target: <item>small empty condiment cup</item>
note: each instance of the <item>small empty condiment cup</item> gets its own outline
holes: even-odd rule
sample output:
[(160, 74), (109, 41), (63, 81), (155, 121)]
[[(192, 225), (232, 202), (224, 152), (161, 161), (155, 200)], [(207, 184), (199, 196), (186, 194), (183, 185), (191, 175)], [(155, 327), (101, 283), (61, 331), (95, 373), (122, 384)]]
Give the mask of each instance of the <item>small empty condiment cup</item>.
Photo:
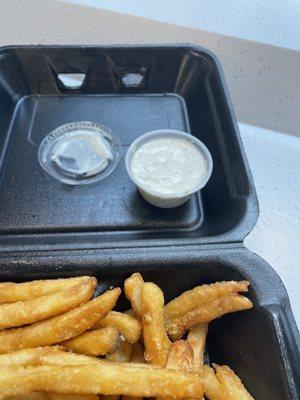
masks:
[(128, 149), (125, 162), (127, 171), (131, 179), (137, 186), (143, 198), (151, 204), (158, 207), (165, 208), (172, 208), (177, 207), (183, 204), (190, 198), (192, 194), (200, 190), (205, 186), (211, 175), (213, 167), (213, 163), (211, 155), (206, 146), (199, 140), (190, 134), (181, 131), (164, 129), (146, 133), (134, 141)]

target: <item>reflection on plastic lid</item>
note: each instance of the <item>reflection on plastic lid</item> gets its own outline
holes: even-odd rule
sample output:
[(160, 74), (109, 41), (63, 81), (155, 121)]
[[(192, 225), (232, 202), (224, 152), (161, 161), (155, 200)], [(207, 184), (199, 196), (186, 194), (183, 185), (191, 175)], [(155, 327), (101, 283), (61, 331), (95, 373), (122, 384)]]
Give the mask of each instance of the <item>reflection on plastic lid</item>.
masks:
[(119, 142), (109, 129), (101, 125), (89, 122), (76, 122), (61, 126), (47, 135), (41, 144), (39, 150), (39, 159), (41, 167), (52, 176), (61, 182), (73, 185), (80, 185), (92, 183), (103, 179), (109, 175), (116, 166), (120, 158), (119, 149)]

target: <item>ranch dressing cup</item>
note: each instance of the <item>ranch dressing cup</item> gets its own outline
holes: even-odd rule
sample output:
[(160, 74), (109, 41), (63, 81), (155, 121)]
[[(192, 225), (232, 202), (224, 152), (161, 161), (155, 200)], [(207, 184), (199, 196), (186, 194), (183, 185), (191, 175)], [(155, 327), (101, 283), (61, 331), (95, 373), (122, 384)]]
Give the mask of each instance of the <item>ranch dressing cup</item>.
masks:
[(191, 196), (191, 195), (204, 187), (211, 176), (213, 165), (212, 158), (206, 146), (199, 140), (190, 134), (175, 130), (164, 129), (150, 132), (145, 134), (134, 141), (129, 148), (126, 155), (126, 168), (129, 175), (132, 180), (137, 186), (143, 198), (151, 204), (158, 207), (165, 208), (172, 208), (177, 207), (185, 203)]

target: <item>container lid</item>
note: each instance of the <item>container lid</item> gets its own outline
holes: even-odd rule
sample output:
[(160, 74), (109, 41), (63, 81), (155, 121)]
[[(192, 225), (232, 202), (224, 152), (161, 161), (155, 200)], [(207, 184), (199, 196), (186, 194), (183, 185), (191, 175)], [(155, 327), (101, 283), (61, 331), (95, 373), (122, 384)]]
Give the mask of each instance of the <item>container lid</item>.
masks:
[(107, 177), (115, 168), (120, 158), (119, 147), (119, 140), (108, 128), (102, 125), (84, 121), (80, 121), (63, 125), (48, 134), (41, 143), (38, 154), (40, 164), (44, 170), (57, 180), (63, 183), (74, 185), (83, 185), (93, 183), (101, 180)]

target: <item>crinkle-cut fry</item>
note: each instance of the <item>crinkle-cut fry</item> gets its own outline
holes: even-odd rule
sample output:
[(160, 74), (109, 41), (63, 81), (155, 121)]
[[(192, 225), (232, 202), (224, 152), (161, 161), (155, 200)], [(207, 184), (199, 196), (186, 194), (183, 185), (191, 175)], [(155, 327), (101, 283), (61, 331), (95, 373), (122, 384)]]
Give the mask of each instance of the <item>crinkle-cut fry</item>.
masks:
[(106, 354), (106, 359), (110, 361), (119, 362), (123, 363), (124, 362), (128, 362), (130, 361), (133, 349), (133, 344), (126, 341), (124, 341), (117, 349), (110, 353)]
[(139, 340), (141, 333), (141, 323), (135, 318), (127, 314), (115, 311), (110, 311), (107, 316), (100, 320), (94, 325), (92, 329), (96, 329), (102, 327), (116, 327), (126, 340), (131, 343), (135, 343)]
[(164, 313), (165, 319), (166, 321), (183, 315), (196, 308), (210, 302), (219, 297), (222, 296), (240, 292), (248, 292), (249, 281), (225, 281), (223, 282), (218, 282), (211, 284), (204, 284), (196, 287), (190, 290), (186, 291), (176, 298), (171, 301), (165, 306)]
[(205, 364), (203, 367), (203, 375), (204, 393), (207, 399), (210, 400), (232, 400), (231, 396), (230, 395), (226, 389), (220, 382), (216, 376), (214, 370)]
[(127, 298), (130, 302), (133, 310), (135, 314), (138, 318), (141, 318), (142, 310), (141, 290), (144, 283), (144, 281), (140, 273), (135, 273), (125, 280), (124, 284), (124, 288), (125, 294)]
[(188, 333), (187, 342), (191, 345), (193, 352), (193, 363), (194, 373), (202, 375), (202, 369), (204, 361), (203, 362), (205, 348), (206, 340), (208, 330), (208, 326), (207, 322), (202, 324), (198, 324), (193, 327)]
[(62, 290), (65, 290), (77, 284), (89, 281), (90, 279), (94, 280), (96, 279), (88, 276), (81, 276), (83, 277), (67, 278), (54, 279), (44, 280), (38, 280), (27, 282), (22, 283), (6, 282), (0, 283), (0, 303), (13, 303), (19, 301), (24, 301), (28, 300), (53, 293), (56, 293)]
[(109, 291), (86, 303), (81, 306), (56, 317), (52, 317), (46, 320), (37, 322), (34, 324), (24, 327), (1, 331), (0, 334), (0, 353), (8, 353), (19, 349), (45, 346), (61, 342), (65, 340), (69, 339), (82, 333), (93, 326), (97, 320), (104, 316), (114, 307), (121, 292), (120, 288), (116, 288)]
[(45, 393), (39, 392), (41, 393), (34, 393), (22, 395), (18, 395), (13, 397), (10, 397), (9, 400), (98, 400), (98, 396), (94, 394), (73, 394), (53, 393), (49, 393), (43, 392)]
[(167, 331), (172, 340), (176, 340), (181, 338), (187, 330), (200, 323), (204, 323), (209, 322), (226, 314), (249, 309), (253, 306), (252, 302), (246, 297), (239, 295), (226, 295), (218, 298), (209, 303), (203, 305), (203, 306), (196, 308), (182, 316), (165, 322)]
[(96, 281), (93, 277), (89, 279), (78, 283), (59, 292), (53, 293), (26, 301), (19, 301), (15, 303), (0, 304), (0, 330), (8, 328), (17, 327), (24, 325), (29, 324), (61, 314), (75, 308), (91, 299), (96, 285)]
[(229, 392), (231, 400), (254, 400), (243, 384), (238, 376), (226, 365), (222, 366), (217, 365), (213, 364), (216, 371), (216, 375), (218, 379), (221, 383), (224, 388)]
[(121, 341), (120, 333), (117, 328), (113, 327), (106, 327), (95, 330), (86, 332), (82, 334), (61, 343), (67, 349), (80, 354), (84, 354), (92, 356), (99, 356), (104, 355), (112, 351), (118, 347)]
[(143, 336), (145, 351), (145, 358), (147, 362), (162, 366), (166, 366), (168, 351), (171, 343), (165, 330), (163, 313), (164, 307), (164, 298), (163, 293), (159, 287), (153, 283), (147, 282), (142, 287), (142, 316)]
[(3, 400), (16, 395), (25, 394), (35, 392), (78, 393), (85, 394), (89, 393), (110, 395), (121, 394), (137, 397), (165, 397), (167, 396), (180, 399), (188, 397), (196, 399), (201, 397), (203, 393), (203, 388), (201, 382), (198, 377), (194, 375), (162, 368), (154, 368), (150, 365), (140, 368), (140, 364), (134, 364), (130, 367), (124, 364), (108, 363), (109, 362), (99, 363), (98, 362), (87, 365), (65, 366), (59, 366), (45, 365), (41, 366), (15, 367), (5, 367), (1, 368), (0, 380), (0, 400)]

